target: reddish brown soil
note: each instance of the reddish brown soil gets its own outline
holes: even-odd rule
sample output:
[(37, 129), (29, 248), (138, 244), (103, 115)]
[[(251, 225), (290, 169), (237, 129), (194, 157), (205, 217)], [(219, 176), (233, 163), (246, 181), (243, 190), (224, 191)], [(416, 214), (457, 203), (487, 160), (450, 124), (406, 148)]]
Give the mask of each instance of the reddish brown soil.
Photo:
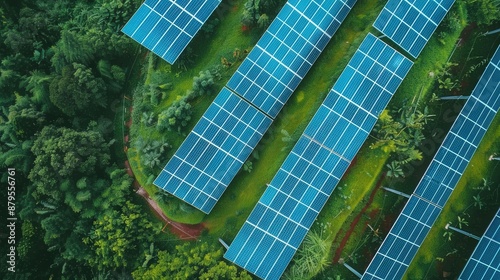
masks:
[[(379, 189), (384, 178), (385, 178), (385, 174), (381, 176), (377, 182), (376, 186), (372, 191), (371, 193), (368, 201), (351, 223), (349, 228), (342, 239), (339, 246), (335, 252), (334, 257), (332, 261), (332, 263), (336, 264), (339, 260), (342, 252), (350, 236), (355, 229), (356, 226), (359, 222), (362, 216), (366, 211), (373, 201), (374, 197), (376, 193)], [(336, 237), (335, 240), (337, 240), (340, 236), (341, 231)], [(364, 225), (364, 226), (366, 230), (367, 224)], [(369, 214), (373, 214), (373, 212)], [(376, 215), (377, 211), (374, 215)]]
[(124, 163), (126, 171), (129, 176), (133, 178), (134, 177), (134, 173), (133, 173), (132, 169), (128, 160), (127, 159)]
[(357, 161), (357, 156), (355, 156), (348, 167), (348, 168), (344, 174), (343, 177), (344, 178), (349, 174), (353, 166), (354, 167), (356, 165)]
[[(173, 234), (181, 239), (188, 240), (196, 240), (201, 234), (205, 228), (204, 224), (202, 223), (194, 225), (191, 225), (175, 222), (171, 220), (164, 214), (162, 210), (156, 202), (152, 199), (150, 197), (146, 190), (143, 188), (135, 178), (133, 171), (128, 160), (123, 163), (127, 172), (130, 177), (134, 178), (133, 187), (136, 191), (136, 193), (140, 195), (144, 198), (155, 215), (157, 217), (166, 223), (164, 228), (168, 226), (169, 229)], [(132, 117), (124, 125), (130, 129), (132, 122)], [(129, 136), (128, 134), (124, 136), (125, 146), (129, 140)], [(132, 113), (133, 108), (132, 105), (129, 109), (129, 112)], [(126, 149), (127, 147), (123, 147)]]
[[(153, 211), (156, 216), (165, 222), (171, 232), (175, 235), (181, 239), (188, 240), (196, 240), (201, 234), (205, 228), (202, 223), (194, 225), (191, 225), (175, 222), (169, 219), (163, 212), (159, 206), (155, 201), (150, 198), (147, 192), (143, 187), (139, 186), (136, 193), (140, 195), (147, 201), (149, 206)], [(134, 181), (134, 186), (138, 185), (137, 181)]]

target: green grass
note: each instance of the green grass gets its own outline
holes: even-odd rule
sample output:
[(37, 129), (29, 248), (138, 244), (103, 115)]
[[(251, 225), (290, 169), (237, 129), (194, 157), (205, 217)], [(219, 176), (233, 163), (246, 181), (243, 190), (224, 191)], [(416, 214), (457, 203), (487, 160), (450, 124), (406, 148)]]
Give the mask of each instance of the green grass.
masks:
[[(487, 209), (481, 210), (474, 206), (473, 196), (479, 193), (486, 200), (492, 193), (486, 190), (477, 190), (482, 183), (482, 178), (488, 178), (497, 184), (500, 180), (498, 164), (487, 160), (490, 155), (498, 151), (498, 139), (500, 139), (500, 130), (494, 128), (500, 127), (500, 115), (497, 115), (459, 182), (447, 203), (421, 247), (425, 248), (418, 251), (406, 274), (407, 279), (425, 279), (428, 272), (431, 275), (435, 275), (434, 262), (437, 257), (443, 257), (454, 248), (462, 248), (464, 242), (474, 245), (475, 241), (471, 239), (464, 239), (458, 233), (454, 233), (451, 242), (447, 242), (443, 235), (445, 231), (444, 227), (448, 222), (452, 222), (454, 226), (457, 226), (457, 216), (464, 216), (463, 213), (468, 212), (471, 217), (466, 219), (469, 220), (470, 226), (463, 228), (476, 235), (481, 236), (489, 222), (498, 208), (498, 201), (491, 202)], [(472, 252), (473, 246), (466, 246), (463, 253), (466, 259)], [(457, 267), (457, 272), (460, 272), (460, 267)]]
[(436, 73), (436, 72), (440, 67), (446, 63), (456, 44), (462, 30), (467, 25), (463, 4), (458, 2), (453, 6), (452, 10), (456, 10), (461, 19), (461, 28), (450, 34), (440, 42), (435, 34), (429, 41), (421, 53), (406, 77), (403, 81), (397, 94), (396, 94), (391, 102), (395, 106), (401, 105), (405, 99), (410, 99), (422, 92), (421, 99), (424, 100), (428, 100), (432, 94), (432, 90), (435, 80), (428, 75), (432, 72)]
[(366, 144), (360, 151), (357, 156), (358, 159), (347, 175), (340, 181), (338, 186), (334, 191), (331, 197), (320, 214), (317, 223), (331, 223), (328, 229), (331, 233), (332, 242), (336, 235), (342, 228), (349, 227), (349, 224), (345, 222), (360, 211), (371, 192), (374, 189), (389, 155), (383, 152), (379, 149), (372, 150)]
[[(332, 241), (338, 233), (346, 232), (355, 216), (359, 213), (365, 204), (364, 200), (374, 188), (379, 177), (389, 156), (378, 151), (371, 151), (366, 143), (358, 154), (359, 161), (345, 179), (341, 181), (318, 218), (316, 224), (330, 224), (330, 230), (332, 234)], [(455, 47), (455, 43), (460, 35), (461, 29), (449, 35), (440, 42), (433, 36), (415, 63), (391, 101), (387, 107), (398, 107), (406, 100), (419, 96), (422, 101), (430, 98), (434, 84), (434, 80), (429, 78), (429, 72), (435, 71), (448, 60)], [(352, 234), (342, 253), (343, 257), (358, 249), (358, 244), (367, 232), (360, 232), (362, 227), (358, 226)], [(384, 196), (377, 194), (371, 206), (366, 213), (384, 205)], [(328, 272), (339, 271), (344, 277), (351, 278), (352, 274), (336, 263)], [(339, 193), (347, 194), (352, 193), (355, 194), (346, 202)], [(463, 18), (462, 23), (462, 28), (466, 26), (465, 18), (462, 12), (462, 7), (458, 7), (460, 14)], [(332, 244), (332, 256), (339, 244)], [(373, 178), (367, 178), (366, 172), (370, 172)], [(345, 182), (348, 182), (345, 189)], [(380, 154), (372, 154), (376, 152)]]
[(310, 71), (282, 110), (266, 135), (256, 149), (260, 155), (260, 160), (253, 160), (253, 169), (250, 174), (241, 172), (235, 178), (210, 214), (204, 220), (205, 225), (210, 229), (210, 234), (214, 236), (223, 236), (231, 239), (244, 222), (266, 188), (266, 184), (270, 182), (293, 146), (292, 144), (283, 142), (281, 133), (283, 129), (290, 133), (296, 141), (332, 86), (344, 67), (369, 30), (370, 23), (360, 25), (360, 19), (363, 23), (374, 19), (383, 5), (365, 0), (358, 2)]
[[(232, 52), (237, 48), (243, 50), (255, 44), (263, 30), (256, 30), (246, 34), (241, 31), (240, 24), (240, 15), (245, 1), (241, 0), (225, 12), (214, 34), (208, 40), (200, 33), (190, 45), (196, 55), (193, 64), (185, 70), (170, 65), (157, 57), (156, 65), (151, 58), (143, 62), (147, 64), (145, 68), (144, 79), (144, 84), (148, 85), (154, 72), (160, 72), (165, 83), (169, 82), (173, 84), (173, 89), (169, 91), (167, 97), (153, 110), (157, 114), (168, 108), (173, 101), (186, 94), (187, 90), (191, 89), (193, 77), (198, 75), (200, 71), (209, 69), (214, 66), (219, 65), (222, 57), (232, 60)], [(217, 95), (198, 97), (191, 102), (193, 113), (191, 122), (183, 130), (185, 134), (180, 135), (175, 132), (159, 132), (155, 126), (148, 127), (141, 123), (134, 123), (131, 133), (131, 139), (140, 136), (160, 140), (164, 140), (171, 144), (172, 148), (168, 155), (170, 157), (180, 145), (187, 134), (193, 127)], [(195, 224), (200, 222), (205, 215), (198, 210), (186, 212), (179, 210), (179, 201), (172, 199), (168, 204), (160, 203), (161, 207), (170, 218), (180, 222)], [(148, 178), (152, 175), (141, 166), (139, 152), (132, 148), (128, 153), (129, 161), (138, 181), (148, 192), (152, 196), (157, 192), (157, 188), (148, 182)], [(216, 93), (220, 90), (238, 66), (236, 64), (229, 68), (222, 70), (222, 79), (216, 82)]]

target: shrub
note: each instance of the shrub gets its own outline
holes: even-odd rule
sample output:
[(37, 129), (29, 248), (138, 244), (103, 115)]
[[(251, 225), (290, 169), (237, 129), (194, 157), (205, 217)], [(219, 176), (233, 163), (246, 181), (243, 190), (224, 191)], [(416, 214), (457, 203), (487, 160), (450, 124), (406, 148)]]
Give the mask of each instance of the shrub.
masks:
[(186, 97), (184, 97), (175, 101), (174, 101), (172, 105), (166, 110), (159, 114), (158, 119), (157, 128), (161, 131), (159, 132), (166, 130), (171, 131), (175, 129), (180, 132), (182, 128), (186, 126), (191, 119), (192, 109), (191, 111), (191, 106), (188, 102)]

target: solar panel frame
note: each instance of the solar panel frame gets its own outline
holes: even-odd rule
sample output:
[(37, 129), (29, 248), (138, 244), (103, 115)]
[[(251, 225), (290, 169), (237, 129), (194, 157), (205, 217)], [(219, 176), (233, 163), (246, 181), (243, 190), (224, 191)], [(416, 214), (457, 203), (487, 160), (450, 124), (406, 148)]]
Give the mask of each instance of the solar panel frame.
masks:
[[(497, 50), (470, 96), (423, 176), (410, 200), (417, 198), (425, 201), (438, 209), (438, 214), (445, 205), (486, 131), (490, 125), (494, 116), (500, 108), (500, 97), (499, 93), (500, 77), (500, 46)], [(391, 243), (389, 236), (397, 236), (398, 224), (399, 219), (405, 219), (404, 212), (412, 209), (413, 205), (408, 202), (393, 226), (364, 273), (362, 279), (401, 279), (410, 263), (406, 261), (410, 257), (410, 262), (417, 252), (414, 251), (412, 256), (406, 256), (404, 262), (398, 259), (399, 255), (388, 256), (380, 252), (388, 252), (387, 248)], [(427, 233), (421, 238), (410, 243), (420, 248)], [(436, 220), (433, 216), (427, 222), (430, 228)], [(417, 213), (415, 220), (425, 216), (423, 214)], [(408, 229), (414, 229), (410, 225)]]
[(354, 4), (357, 0), (346, 0), (324, 1), (312, 0), (308, 1), (300, 0), (295, 0), (287, 2), (261, 38), (228, 82), (227, 86), (270, 116), (274, 119), (319, 56)]
[[(342, 86), (342, 90), (335, 85), (344, 81), (339, 78), (276, 174), (226, 253), (224, 257), (263, 279), (278, 279), (288, 264), (332, 192), (346, 171), (350, 163), (373, 127), (380, 112), (386, 106), (394, 92), (389, 92), (389, 98), (382, 99), (376, 115), (363, 108), (361, 101), (356, 103), (354, 97), (359, 90), (366, 95), (381, 95), (383, 91), (373, 90), (377, 79), (372, 80), (373, 85), (367, 88), (356, 86)], [(412, 62), (371, 34), (369, 34), (355, 53), (374, 58), (374, 64), (379, 64), (380, 53), (391, 54), (388, 58), (382, 60), (376, 76), (389, 71), (391, 76), (402, 75), (399, 79), (399, 84), (412, 66)], [(356, 65), (354, 57), (341, 75), (344, 79), (351, 80), (348, 76), (355, 73), (346, 69), (358, 69), (365, 79), (372, 79), (373, 65), (360, 67)], [(282, 243), (292, 253), (282, 257), (280, 252), (272, 251), (267, 243), (260, 244), (266, 237)], [(270, 270), (260, 268), (264, 265), (281, 268)], [(260, 254), (265, 250), (264, 256)], [(269, 261), (263, 261), (265, 257)], [(393, 60), (394, 55), (398, 58)]]
[(154, 184), (204, 212), (209, 213), (269, 127), (272, 120), (247, 102), (224, 87), (219, 94), (203, 115), (156, 179)]
[(142, 4), (122, 29), (123, 34), (124, 33), (145, 47), (171, 64), (173, 64), (211, 15), (221, 2), (221, 0), (187, 0), (183, 1), (165, 0), (148, 0)]
[(388, 37), (415, 58), (417, 58), (429, 39), (453, 4), (455, 0), (389, 0), (373, 24), (375, 28)]

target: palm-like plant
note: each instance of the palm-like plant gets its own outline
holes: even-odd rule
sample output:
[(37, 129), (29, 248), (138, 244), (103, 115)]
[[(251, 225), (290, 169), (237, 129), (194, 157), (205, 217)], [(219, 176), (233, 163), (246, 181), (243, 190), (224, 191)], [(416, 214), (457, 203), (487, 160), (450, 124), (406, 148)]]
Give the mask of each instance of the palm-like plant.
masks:
[(454, 232), (449, 231), (445, 231), (443, 235), (443, 237), (444, 237), (449, 241), (451, 241), (453, 233)]
[(469, 225), (468, 221), (466, 219), (459, 216), (457, 217), (458, 221), (458, 225), (461, 230), (463, 225), (464, 227), (464, 225), (467, 226)]
[(485, 205), (485, 204), (482, 200), (482, 199), (479, 194), (475, 196), (473, 196), (474, 202), (474, 206), (479, 208), (481, 210)]
[(388, 178), (397, 178), (404, 177), (404, 173), (402, 170), (400, 163), (396, 161), (394, 161), (389, 164), (385, 164), (388, 169), (386, 174)]

